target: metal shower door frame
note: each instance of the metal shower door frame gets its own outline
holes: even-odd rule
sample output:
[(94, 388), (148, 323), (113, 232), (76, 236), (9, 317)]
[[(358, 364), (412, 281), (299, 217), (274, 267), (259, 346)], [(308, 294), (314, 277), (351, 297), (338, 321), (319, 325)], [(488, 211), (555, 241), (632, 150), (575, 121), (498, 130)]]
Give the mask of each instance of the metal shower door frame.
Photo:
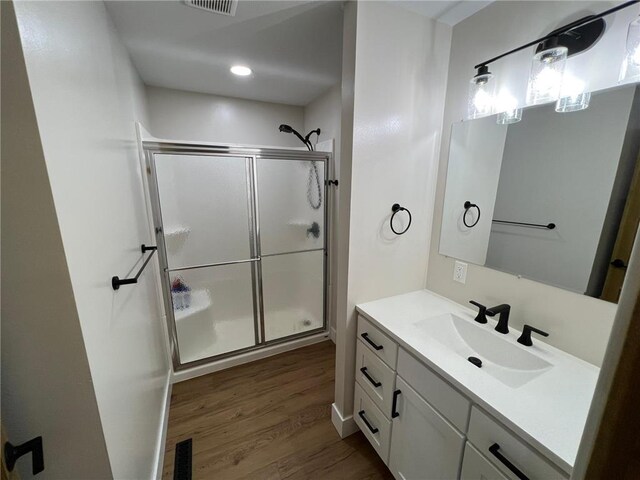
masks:
[[(167, 325), (170, 350), (174, 371), (180, 371), (211, 363), (215, 361), (262, 349), (268, 346), (284, 343), (320, 333), (328, 333), (328, 266), (330, 217), (328, 196), (329, 188), (326, 182), (323, 189), (324, 195), (324, 248), (265, 255), (265, 257), (290, 253), (300, 253), (323, 250), (323, 323), (322, 327), (266, 341), (265, 336), (265, 323), (263, 293), (262, 262), (260, 239), (260, 210), (258, 194), (257, 162), (261, 159), (272, 160), (315, 161), (323, 163), (325, 180), (330, 174), (329, 170), (332, 154), (325, 152), (310, 152), (306, 151), (187, 143), (144, 141), (143, 146), (155, 234), (157, 241), (165, 315)], [(191, 266), (180, 269), (203, 268), (244, 263), (251, 263), (255, 345), (184, 363), (181, 363), (177, 331), (170, 290), (170, 272), (164, 235), (164, 229), (154, 157), (156, 154), (167, 155), (182, 155), (214, 157), (235, 157), (246, 160), (247, 198), (249, 225), (250, 259)]]

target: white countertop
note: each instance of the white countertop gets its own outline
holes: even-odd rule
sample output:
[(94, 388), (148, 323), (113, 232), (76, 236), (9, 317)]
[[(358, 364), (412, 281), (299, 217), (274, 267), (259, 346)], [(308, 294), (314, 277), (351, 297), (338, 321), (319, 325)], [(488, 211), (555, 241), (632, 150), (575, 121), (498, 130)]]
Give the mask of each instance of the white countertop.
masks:
[[(511, 327), (508, 335), (519, 348), (526, 349), (553, 364), (553, 368), (518, 388), (509, 387), (476, 367), (417, 328), (415, 323), (424, 319), (444, 314), (451, 313), (472, 321), (477, 312), (427, 290), (423, 290), (357, 305), (357, 311), (394, 339), (404, 348), (434, 370), (461, 392), (513, 431), (567, 473), (571, 473), (600, 370), (595, 366), (542, 342), (539, 336), (533, 335), (533, 346), (525, 347), (515, 341), (521, 333)], [(490, 329), (494, 328), (496, 321), (489, 319), (489, 323), (483, 326)], [(518, 311), (512, 311), (511, 318), (517, 317)]]

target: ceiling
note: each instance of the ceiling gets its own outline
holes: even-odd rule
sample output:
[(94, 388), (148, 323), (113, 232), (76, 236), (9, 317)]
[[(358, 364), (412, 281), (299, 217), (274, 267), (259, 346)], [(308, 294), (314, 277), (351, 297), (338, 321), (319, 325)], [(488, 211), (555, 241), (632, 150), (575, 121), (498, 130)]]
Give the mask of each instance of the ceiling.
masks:
[(420, 0), (396, 0), (395, 3), (407, 9), (452, 26), (458, 23), (482, 9), (495, 0), (458, 0), (442, 1)]
[[(294, 105), (306, 105), (341, 80), (342, 42), (342, 2), (276, 1), (254, 1), (240, 0), (234, 18), (193, 8), (175, 0), (171, 1), (116, 1), (106, 2), (108, 10), (121, 37), (124, 42), (143, 81), (149, 85)], [(229, 68), (235, 64), (242, 64), (251, 67), (254, 73), (249, 77), (238, 77), (230, 73)]]
[[(341, 81), (342, 43), (342, 1), (279, 0), (261, 1), (239, 0), (235, 17), (226, 16), (189, 7), (179, 0), (148, 0), (144, 1), (109, 1), (105, 2), (115, 25), (143, 81), (147, 85), (293, 105), (305, 106)], [(452, 25), (485, 7), (490, 1), (417, 1), (394, 0), (396, 5)], [(228, 70), (234, 64), (242, 64), (254, 69), (250, 77), (237, 77)]]

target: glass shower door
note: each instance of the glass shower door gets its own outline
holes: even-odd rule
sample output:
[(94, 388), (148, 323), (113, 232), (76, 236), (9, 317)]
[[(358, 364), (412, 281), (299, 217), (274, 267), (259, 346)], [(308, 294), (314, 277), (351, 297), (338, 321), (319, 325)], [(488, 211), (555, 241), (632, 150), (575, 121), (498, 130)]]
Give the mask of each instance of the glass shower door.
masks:
[(324, 328), (325, 229), (325, 161), (261, 158), (256, 159), (260, 243), (264, 337), (267, 342)]
[(162, 252), (166, 259), (165, 293), (166, 301), (173, 314), (180, 365), (255, 346), (258, 342), (257, 317), (256, 266), (258, 262), (253, 234), (252, 159), (243, 157), (154, 153), (152, 165), (157, 187), (156, 223), (161, 225)]

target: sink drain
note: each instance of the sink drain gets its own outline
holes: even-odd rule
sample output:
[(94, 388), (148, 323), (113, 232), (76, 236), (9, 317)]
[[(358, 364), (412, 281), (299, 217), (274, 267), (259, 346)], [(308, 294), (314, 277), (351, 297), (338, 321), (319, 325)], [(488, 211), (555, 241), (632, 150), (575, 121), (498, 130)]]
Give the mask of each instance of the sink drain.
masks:
[(477, 367), (480, 368), (482, 367), (482, 363), (481, 359), (478, 358), (473, 356), (469, 356), (471, 357), (468, 357), (468, 361)]

